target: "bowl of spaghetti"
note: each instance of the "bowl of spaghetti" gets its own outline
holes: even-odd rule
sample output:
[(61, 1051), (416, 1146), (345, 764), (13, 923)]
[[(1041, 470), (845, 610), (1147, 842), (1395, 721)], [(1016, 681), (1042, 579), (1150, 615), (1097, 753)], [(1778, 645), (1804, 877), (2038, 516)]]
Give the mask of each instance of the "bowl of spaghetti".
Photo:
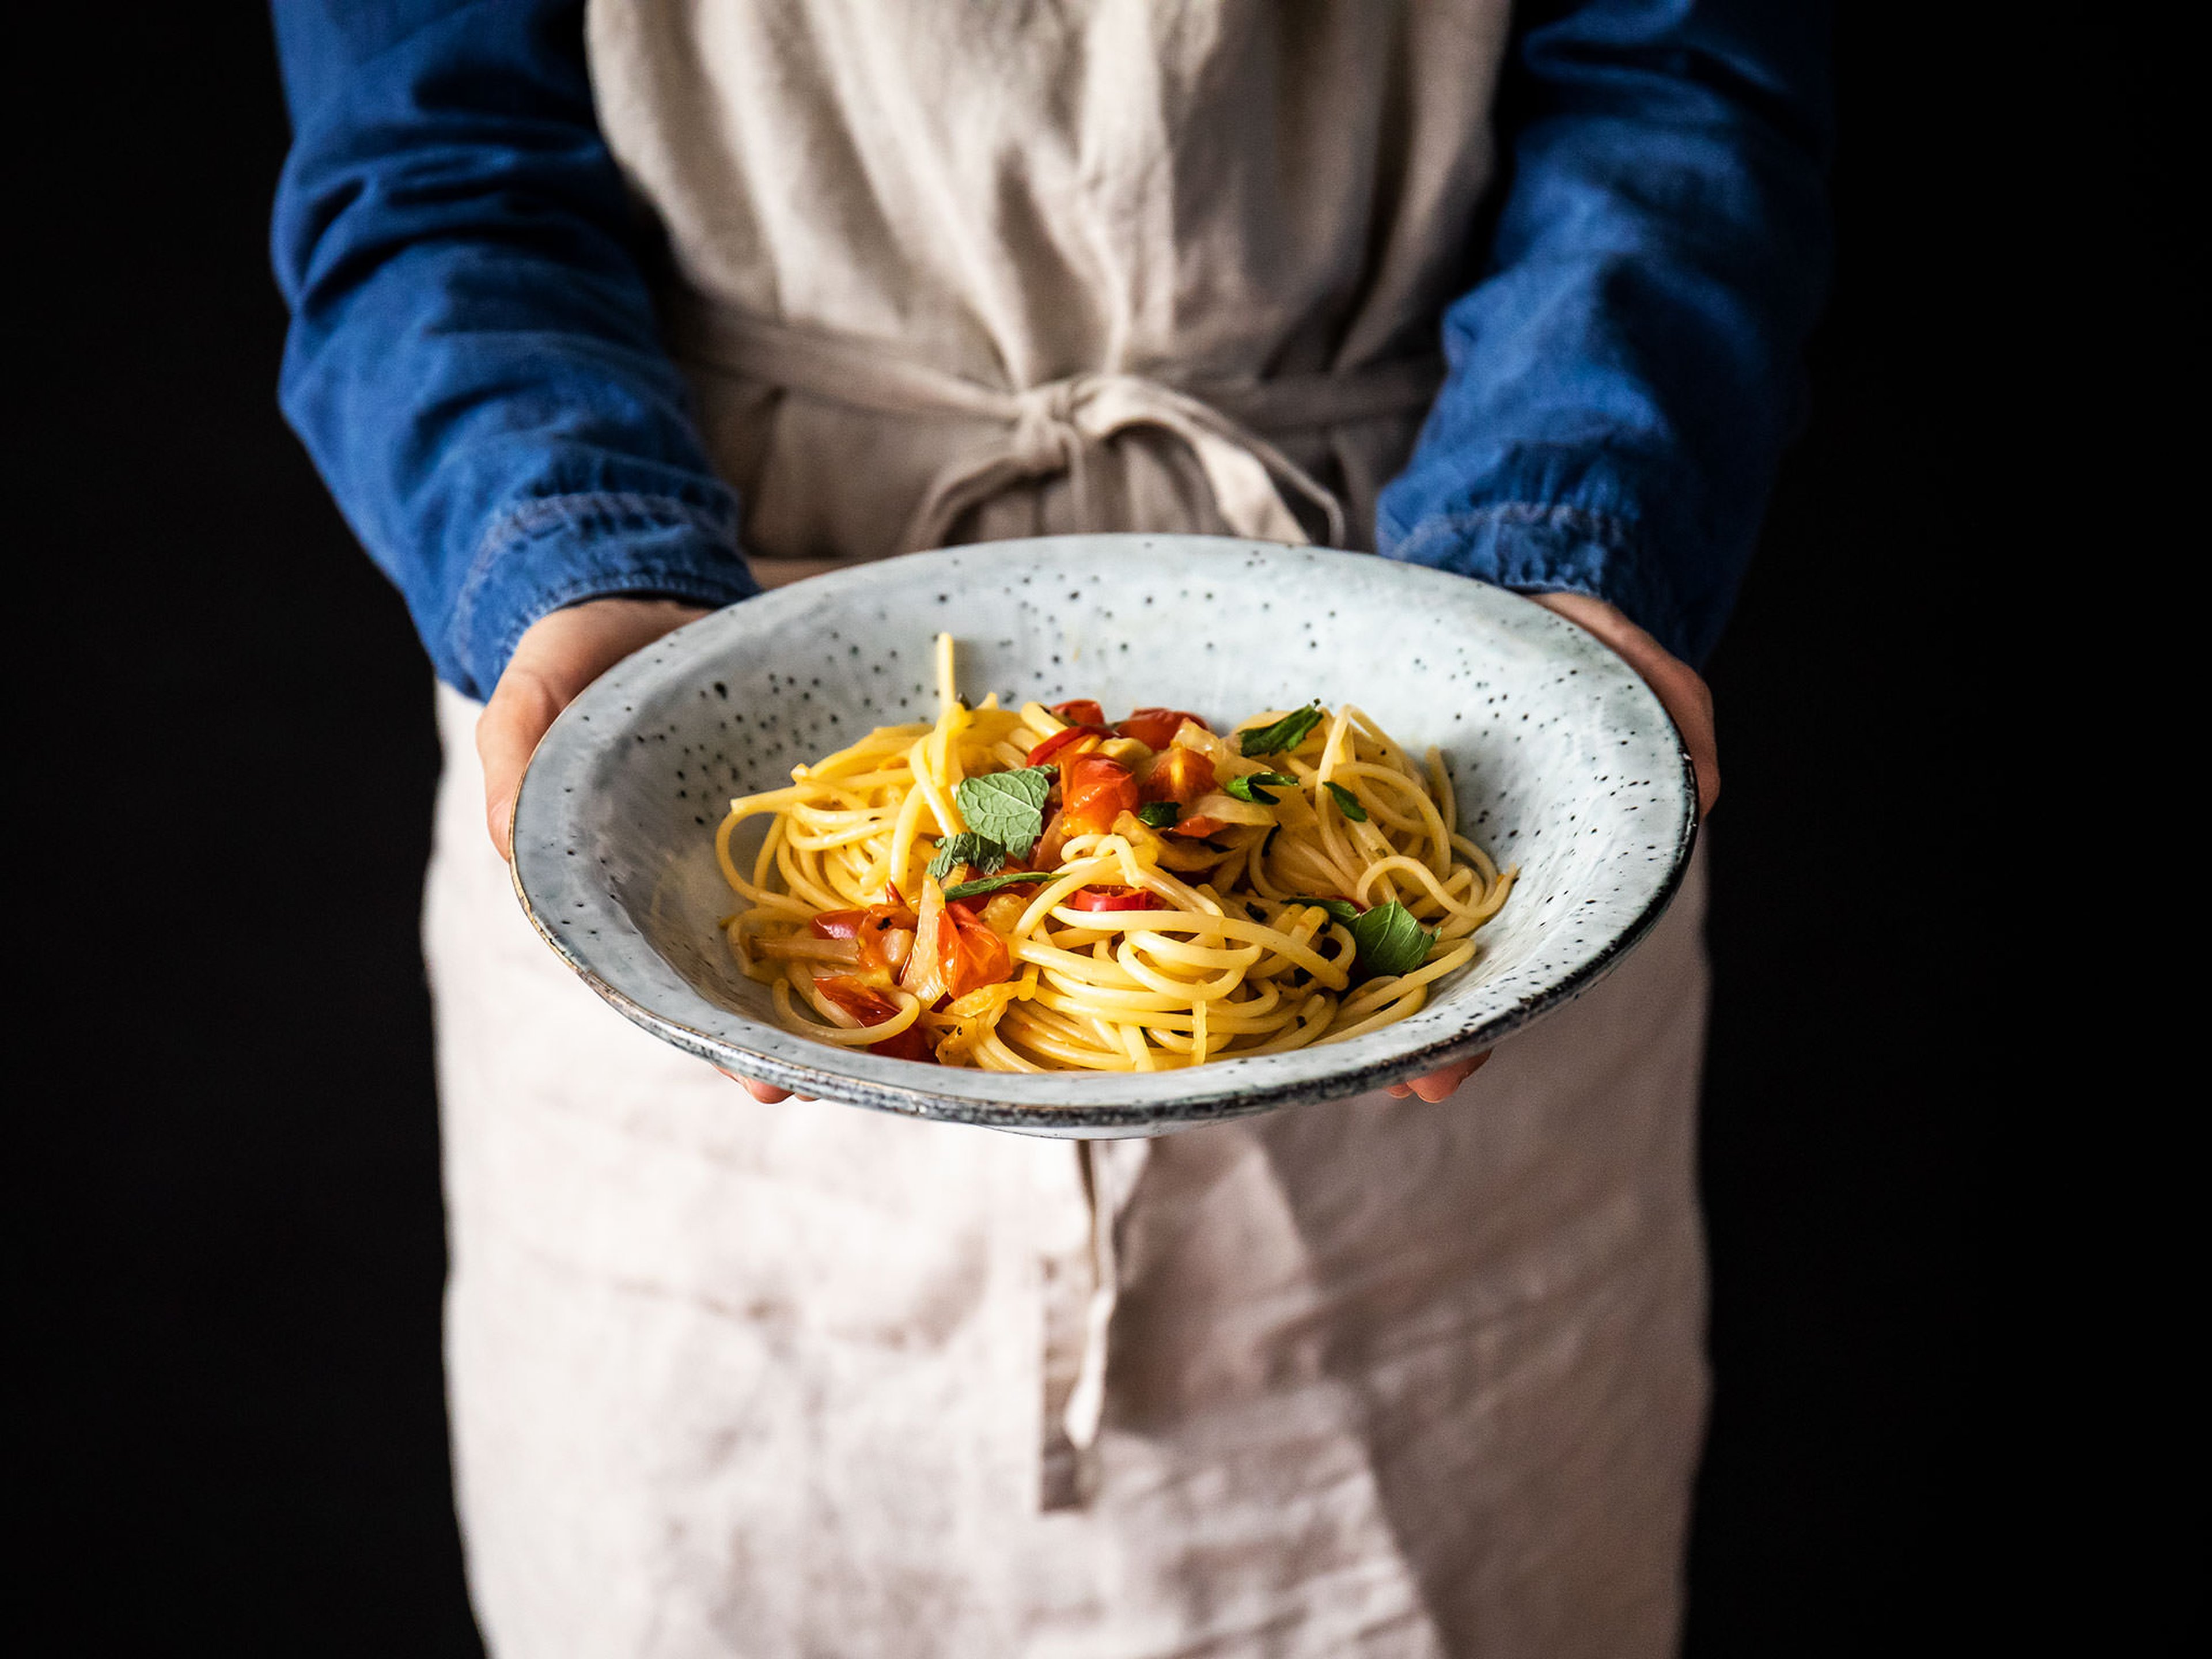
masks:
[(1354, 1093), (1424, 1073), (1492, 1044), (1592, 984), (1649, 930), (1676, 890), (1695, 834), (1694, 785), (1677, 736), (1651, 691), (1602, 645), (1538, 605), (1462, 577), (1364, 556), (1202, 537), (1120, 535), (977, 544), (855, 568), (744, 601), (672, 634), (603, 677), (562, 715), (534, 756), (515, 805), (515, 886), (541, 935), (611, 1005), (660, 1037), (727, 1069), (828, 1100), (1042, 1134), (1135, 1135)]

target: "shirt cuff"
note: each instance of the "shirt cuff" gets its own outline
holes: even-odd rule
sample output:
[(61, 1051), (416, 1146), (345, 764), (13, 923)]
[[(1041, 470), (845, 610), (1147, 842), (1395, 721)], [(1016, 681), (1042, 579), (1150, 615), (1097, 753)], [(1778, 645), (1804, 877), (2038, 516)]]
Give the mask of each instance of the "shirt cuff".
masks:
[(1378, 548), (1383, 556), (1460, 574), (1519, 592), (1571, 592), (1611, 603), (1677, 656), (1692, 661), (1698, 632), (1664, 567), (1650, 556), (1633, 527), (1620, 520), (1583, 507), (1509, 501), (1424, 519), (1406, 532), (1378, 520)]
[(738, 551), (734, 506), (702, 504), (669, 495), (603, 492), (535, 498), (500, 514), (483, 534), (456, 597), (440, 653), (457, 688), (481, 699), (489, 696), (526, 629), (554, 611), (596, 597), (648, 594), (718, 607), (754, 596), (761, 591)]

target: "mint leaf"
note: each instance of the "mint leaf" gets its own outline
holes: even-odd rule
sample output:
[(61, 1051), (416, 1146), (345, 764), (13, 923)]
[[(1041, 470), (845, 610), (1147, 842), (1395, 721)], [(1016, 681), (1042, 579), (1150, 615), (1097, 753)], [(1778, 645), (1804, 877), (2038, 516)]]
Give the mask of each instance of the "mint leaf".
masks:
[(1048, 874), (1033, 872), (1014, 872), (973, 879), (944, 889), (944, 896), (947, 902), (961, 900), (1012, 886), (1038, 884), (1050, 878)]
[(1349, 925), (1357, 947), (1357, 964), (1366, 976), (1396, 975), (1412, 971), (1425, 962), (1436, 936), (1422, 927), (1402, 905), (1394, 901), (1368, 909)]
[(1240, 752), (1247, 757), (1294, 750), (1323, 717), (1317, 702), (1292, 713), (1268, 726), (1239, 732)]
[(1359, 906), (1346, 899), (1308, 896), (1302, 896), (1291, 902), (1300, 904), (1322, 908), (1334, 920), (1349, 927), (1357, 923), (1363, 914)]
[(1000, 843), (1009, 855), (1025, 858), (1042, 833), (1046, 798), (1058, 773), (1055, 768), (1041, 765), (964, 779), (954, 790), (956, 799), (971, 832)]
[(1146, 804), (1138, 807), (1135, 815), (1141, 823), (1156, 829), (1172, 827), (1182, 817), (1182, 808), (1172, 800)]
[(1352, 791), (1331, 781), (1326, 786), (1346, 819), (1352, 822), (1367, 822), (1370, 817)]
[(994, 873), (1004, 866), (1007, 851), (998, 841), (971, 832), (963, 832), (939, 841), (936, 853), (927, 866), (927, 873), (941, 881), (957, 866), (965, 863), (979, 874)]
[(1259, 786), (1297, 787), (1296, 777), (1273, 772), (1262, 772), (1233, 778), (1224, 785), (1224, 791), (1233, 797), (1249, 802), (1267, 805), (1275, 804), (1276, 797)]

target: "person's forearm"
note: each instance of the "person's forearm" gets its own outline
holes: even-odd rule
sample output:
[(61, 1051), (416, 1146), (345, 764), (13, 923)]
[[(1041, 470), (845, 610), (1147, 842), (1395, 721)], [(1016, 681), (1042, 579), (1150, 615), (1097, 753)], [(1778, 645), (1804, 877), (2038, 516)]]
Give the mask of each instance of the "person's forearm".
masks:
[(1376, 530), (1383, 552), (1532, 592), (1578, 592), (1613, 603), (1683, 660), (1701, 663), (1718, 635), (1746, 565), (1781, 450), (1801, 414), (1802, 352), (1826, 273), (1825, 19), (1805, 9), (1604, 0), (1538, 23), (1525, 33), (1506, 83), (1510, 167), (1486, 276), (1448, 312), (1444, 339), (1452, 369), (1409, 468), (1382, 493)]
[(629, 204), (592, 116), (576, 6), (457, 4), (379, 33), (380, 14), (279, 3), (274, 9), (295, 138), (279, 186), (272, 244), (279, 280), (294, 314), (282, 377), (282, 403), (357, 534), (404, 592), (438, 672), (466, 693), (488, 696), (525, 630), (551, 610), (602, 594), (653, 593), (715, 606), (757, 591), (737, 551), (737, 503), (713, 472), (687, 415), (683, 383), (657, 341), (649, 295), (629, 244)]

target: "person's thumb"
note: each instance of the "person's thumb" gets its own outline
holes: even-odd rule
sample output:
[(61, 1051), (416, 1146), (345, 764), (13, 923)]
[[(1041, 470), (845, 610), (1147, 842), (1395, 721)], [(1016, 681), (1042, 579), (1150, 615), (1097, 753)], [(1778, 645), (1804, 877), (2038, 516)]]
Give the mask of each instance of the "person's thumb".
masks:
[(503, 675), (477, 725), (476, 742), (484, 775), (487, 827), (494, 845), (503, 859), (512, 859), (512, 816), (522, 775), (537, 745), (566, 703), (538, 674), (526, 671)]

